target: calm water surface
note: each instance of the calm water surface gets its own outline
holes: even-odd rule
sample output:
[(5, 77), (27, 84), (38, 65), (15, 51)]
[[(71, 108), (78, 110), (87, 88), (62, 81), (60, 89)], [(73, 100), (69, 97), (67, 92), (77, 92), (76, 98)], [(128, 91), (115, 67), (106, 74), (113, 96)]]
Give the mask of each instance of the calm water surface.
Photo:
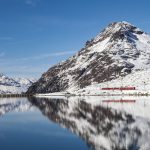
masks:
[(32, 149), (40, 150), (87, 150), (102, 150), (106, 149), (111, 150), (120, 150), (129, 149), (137, 150), (141, 149), (146, 150), (150, 149), (149, 139), (150, 140), (150, 98), (141, 98), (99, 97), (86, 97), (82, 98), (77, 97), (73, 97), (68, 99), (56, 98), (47, 99), (43, 98), (24, 98), (0, 99), (0, 150), (34, 150)]

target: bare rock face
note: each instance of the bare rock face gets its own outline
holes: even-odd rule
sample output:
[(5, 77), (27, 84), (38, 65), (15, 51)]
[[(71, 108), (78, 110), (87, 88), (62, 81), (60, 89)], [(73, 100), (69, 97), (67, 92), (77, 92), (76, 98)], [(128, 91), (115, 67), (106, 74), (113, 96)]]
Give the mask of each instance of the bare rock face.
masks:
[(28, 93), (47, 93), (65, 91), (71, 89), (78, 89), (83, 88), (94, 83), (100, 83), (112, 80), (117, 78), (120, 76), (125, 76), (133, 71), (137, 71), (145, 69), (150, 68), (149, 64), (150, 62), (150, 36), (138, 28), (126, 22), (115, 22), (110, 24), (99, 34), (91, 40), (86, 42), (85, 47), (81, 49), (78, 53), (71, 57), (67, 60), (52, 67), (47, 72), (43, 74), (41, 78), (36, 82), (28, 89)]

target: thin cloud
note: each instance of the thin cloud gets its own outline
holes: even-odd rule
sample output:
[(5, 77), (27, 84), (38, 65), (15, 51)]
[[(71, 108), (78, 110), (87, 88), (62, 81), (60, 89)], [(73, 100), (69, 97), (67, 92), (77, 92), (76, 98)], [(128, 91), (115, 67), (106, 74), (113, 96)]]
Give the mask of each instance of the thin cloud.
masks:
[(14, 65), (10, 66), (5, 66), (7, 67), (3, 68), (3, 72), (13, 72), (13, 73), (17, 72), (32, 73), (34, 73), (32, 72), (36, 73), (34, 72), (39, 73), (44, 71), (43, 67), (44, 68), (46, 67), (33, 66), (35, 67), (31, 66), (23, 66)]
[(138, 23), (141, 25), (146, 25), (150, 24), (150, 20), (148, 21), (142, 21)]
[(13, 39), (12, 37), (0, 37), (0, 41), (1, 40), (9, 41)]
[(39, 60), (49, 58), (55, 56), (63, 56), (73, 54), (77, 51), (65, 51), (61, 52), (54, 53), (39, 55), (30, 57), (20, 58), (16, 60), (22, 61), (35, 60)]
[(28, 5), (34, 6), (35, 4), (33, 0), (27, 0), (24, 2)]
[(4, 51), (3, 53), (2, 51), (0, 54), (0, 57), (4, 57), (5, 55)]
[[(47, 58), (63, 56), (71, 55), (77, 52), (75, 51), (63, 51), (61, 52), (52, 53), (46, 54), (33, 56), (29, 57), (21, 58), (5, 58), (1, 57), (5, 55), (5, 53), (1, 52), (0, 55), (0, 63), (1, 72), (6, 73), (8, 73), (12, 75), (30, 76), (31, 77), (40, 77), (42, 73), (55, 64), (54, 62), (41, 64), (33, 63), (36, 62), (44, 62)], [(31, 60), (32, 64), (28, 62), (30, 62)], [(41, 60), (43, 61), (40, 61)]]
[(34, 7), (38, 4), (36, 3), (40, 0), (25, 0), (26, 5), (28, 5)]
[(47, 69), (51, 67), (51, 64), (47, 65), (37, 66), (29, 66), (31, 65), (24, 66), (26, 65), (19, 66), (15, 64), (14, 65), (10, 66), (12, 65), (8, 66), (2, 67), (1, 68), (2, 73), (7, 74), (8, 74), (8, 73), (12, 75), (31, 77), (37, 77), (39, 78), (42, 74), (43, 72), (47, 70)]

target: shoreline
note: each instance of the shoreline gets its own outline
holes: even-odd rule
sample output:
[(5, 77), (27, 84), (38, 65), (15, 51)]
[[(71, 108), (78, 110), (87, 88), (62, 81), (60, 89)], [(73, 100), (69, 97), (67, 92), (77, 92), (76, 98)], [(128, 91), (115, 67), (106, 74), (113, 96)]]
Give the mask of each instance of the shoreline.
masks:
[(92, 97), (97, 96), (101, 96), (99, 97), (104, 96), (109, 96), (107, 97), (114, 96), (131, 96), (132, 97), (133, 96), (138, 97), (139, 96), (143, 96), (150, 97), (150, 93), (126, 93), (120, 94), (116, 93), (115, 95), (115, 93), (111, 94), (58, 94), (50, 93), (52, 94), (48, 93), (50, 94), (36, 94), (32, 96), (39, 97), (54, 97), (58, 96), (67, 97), (78, 97), (82, 96), (80, 97), (85, 96), (94, 96)]
[(62, 92), (63, 93), (55, 93), (39, 94), (0, 94), (0, 98), (11, 98), (15, 97), (13, 98), (22, 97), (33, 97), (31, 96), (39, 98), (42, 97), (40, 98), (45, 97), (45, 98), (48, 97), (46, 98), (51, 97), (63, 97), (61, 98), (66, 97), (77, 97), (92, 96), (92, 97), (97, 96), (101, 97), (105, 96), (109, 97), (114, 96), (122, 96), (122, 97), (126, 96), (135, 97), (140, 97), (138, 96), (142, 97), (143, 96), (150, 97), (150, 93), (138, 92), (140, 93), (107, 93), (103, 94), (105, 93), (99, 94), (74, 94)]
[(22, 94), (0, 94), (0, 98), (15, 98), (19, 97), (17, 98), (22, 97), (27, 97), (32, 96), (34, 95)]

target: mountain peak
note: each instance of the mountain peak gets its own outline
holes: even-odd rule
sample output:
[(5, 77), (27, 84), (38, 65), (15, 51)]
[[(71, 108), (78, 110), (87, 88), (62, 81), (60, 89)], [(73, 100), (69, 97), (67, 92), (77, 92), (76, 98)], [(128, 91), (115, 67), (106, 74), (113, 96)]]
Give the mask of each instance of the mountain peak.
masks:
[(132, 28), (130, 27), (135, 28), (136, 28), (134, 25), (128, 22), (124, 21), (121, 21), (117, 22), (113, 22), (108, 25), (108, 28), (118, 28), (116, 29), (125, 28)]
[(29, 88), (28, 93), (39, 93), (58, 92), (62, 91), (75, 89), (79, 88), (83, 88), (94, 83), (101, 83), (119, 78), (120, 76), (123, 77), (131, 73), (142, 70), (150, 69), (150, 36), (135, 26), (125, 21), (115, 22), (110, 24), (96, 37), (90, 41), (87, 41), (85, 47), (80, 50), (79, 52), (62, 63), (56, 65), (51, 68), (45, 73), (42, 76), (38, 81)]
[(137, 36), (135, 35), (139, 35), (144, 33), (143, 31), (130, 23), (129, 23), (125, 21), (121, 21), (119, 22), (115, 22), (111, 23), (101, 32), (93, 39), (92, 43), (89, 44), (92, 45), (96, 43), (101, 42), (104, 40), (108, 39), (108, 37), (110, 41), (114, 41), (128, 39), (132, 39), (136, 40), (138, 38), (136, 38)]
[(119, 21), (121, 22), (117, 22), (120, 23), (125, 24), (132, 25), (132, 24), (126, 21)]
[(119, 21), (117, 22), (109, 23), (111, 24), (120, 25), (118, 26), (122, 25), (120, 26), (124, 25), (131, 26), (135, 26), (130, 23), (126, 21)]

